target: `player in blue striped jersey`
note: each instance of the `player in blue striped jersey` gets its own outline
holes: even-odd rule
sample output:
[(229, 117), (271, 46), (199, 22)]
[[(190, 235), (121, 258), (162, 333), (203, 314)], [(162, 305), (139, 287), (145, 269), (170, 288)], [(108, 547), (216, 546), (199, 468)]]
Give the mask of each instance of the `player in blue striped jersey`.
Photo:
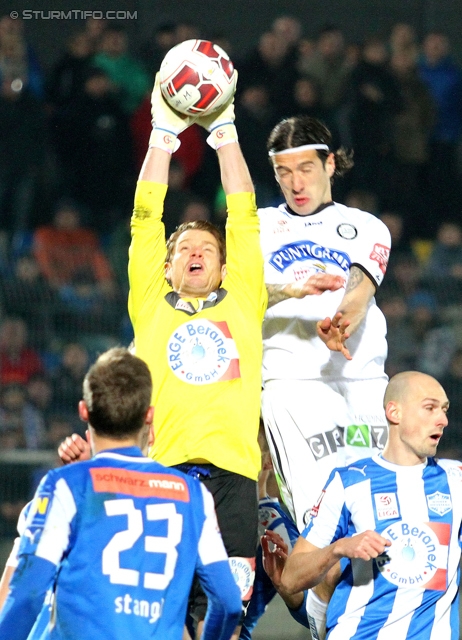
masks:
[(437, 460), (434, 456), (447, 421), (448, 400), (445, 391), (433, 377), (417, 372), (403, 372), (391, 379), (386, 391), (384, 404), (389, 427), (389, 439), (383, 453), (333, 471), (311, 515), (310, 522), (297, 542), (282, 572), (281, 587), (289, 594), (295, 595), (318, 584), (340, 560), (341, 568), (340, 580), (328, 608), (327, 625), (329, 640), (403, 640), (413, 638), (421, 640), (459, 640), (458, 597), (460, 547), (459, 538), (462, 519), (462, 463), (454, 460)]
[[(274, 534), (287, 551), (291, 550), (299, 536), (298, 530), (294, 522), (281, 506), (278, 497), (273, 497), (274, 493), (279, 496), (279, 491), (274, 474), (272, 461), (265, 434), (263, 424), (261, 423), (258, 439), (262, 455), (262, 468), (260, 472), (258, 481), (259, 501), (259, 521), (258, 532), (261, 543), (257, 550), (255, 576), (252, 595), (240, 632), (239, 640), (251, 640), (253, 631), (268, 605), (275, 596), (277, 592), (264, 567), (263, 547), (269, 535)], [(270, 496), (267, 491), (273, 491)]]
[(209, 640), (229, 640), (242, 613), (240, 594), (232, 575), (215, 516), (213, 499), (199, 481), (173, 469), (168, 469), (142, 455), (152, 425), (153, 409), (149, 406), (152, 392), (151, 376), (145, 362), (123, 349), (113, 349), (100, 356), (84, 380), (84, 397), (79, 406), (80, 417), (88, 423), (94, 457), (88, 461), (50, 471), (41, 482), (28, 515), (19, 548), (19, 561), (10, 584), (10, 592), (0, 615), (0, 639), (23, 640), (27, 638), (42, 607), (47, 589), (53, 586), (54, 596), (50, 622), (42, 639), (59, 640), (125, 640), (129, 638), (147, 638), (163, 640), (181, 640), (191, 584), (195, 570), (210, 600), (202, 638)]

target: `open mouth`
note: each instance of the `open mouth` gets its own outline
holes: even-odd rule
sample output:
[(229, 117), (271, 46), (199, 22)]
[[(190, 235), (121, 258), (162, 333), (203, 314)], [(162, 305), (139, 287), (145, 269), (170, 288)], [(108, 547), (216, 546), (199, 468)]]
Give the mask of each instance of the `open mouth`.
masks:
[(203, 267), (201, 264), (197, 263), (192, 263), (189, 267), (189, 272), (194, 272), (199, 271), (203, 269)]
[(438, 443), (441, 438), (442, 434), (434, 434), (430, 436), (430, 439), (434, 441), (436, 443)]

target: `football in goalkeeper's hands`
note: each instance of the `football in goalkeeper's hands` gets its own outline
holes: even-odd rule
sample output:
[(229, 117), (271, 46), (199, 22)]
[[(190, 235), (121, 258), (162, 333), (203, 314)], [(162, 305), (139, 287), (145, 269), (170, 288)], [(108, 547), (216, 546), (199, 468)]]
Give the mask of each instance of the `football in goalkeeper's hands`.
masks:
[(168, 51), (161, 64), (159, 72), (162, 95), (172, 108), (181, 113), (194, 116), (209, 115), (221, 108), (232, 96), (236, 87), (237, 76), (232, 62), (226, 52), (219, 46), (209, 41), (196, 39), (184, 41)]

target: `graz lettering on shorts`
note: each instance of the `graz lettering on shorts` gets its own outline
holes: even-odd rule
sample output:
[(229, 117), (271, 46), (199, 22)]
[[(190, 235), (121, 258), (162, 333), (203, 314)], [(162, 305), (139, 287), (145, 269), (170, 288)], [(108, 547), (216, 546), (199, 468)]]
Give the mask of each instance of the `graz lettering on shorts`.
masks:
[(172, 372), (180, 379), (187, 383), (195, 385), (205, 385), (219, 381), (235, 379), (240, 377), (239, 356), (236, 345), (226, 322), (214, 322), (204, 319), (192, 319), (178, 327), (169, 338), (167, 345), (167, 361)]
[(335, 453), (338, 449), (346, 445), (372, 448), (383, 449), (386, 441), (386, 429), (382, 426), (377, 427), (365, 425), (350, 425), (347, 429), (347, 437), (345, 438), (345, 427), (336, 427), (332, 430), (316, 434), (307, 438), (307, 442), (315, 458), (320, 459), (324, 457)]
[(278, 271), (282, 273), (294, 263), (309, 260), (315, 260), (333, 264), (341, 268), (343, 271), (348, 272), (351, 262), (348, 254), (337, 250), (328, 248), (307, 240), (286, 244), (276, 251), (272, 253), (269, 263)]
[(132, 598), (128, 593), (123, 596), (117, 597), (114, 602), (115, 606), (115, 613), (130, 615), (146, 618), (150, 624), (155, 623), (161, 617), (164, 603), (164, 599), (162, 597), (161, 602), (150, 602), (146, 600), (140, 600)]
[(448, 548), (450, 533), (450, 525), (446, 523), (411, 523), (400, 521), (389, 526), (381, 532), (382, 536), (390, 540), (392, 545), (381, 555), (374, 560), (382, 576), (397, 587), (417, 587), (435, 590), (445, 590), (447, 586), (447, 570)]

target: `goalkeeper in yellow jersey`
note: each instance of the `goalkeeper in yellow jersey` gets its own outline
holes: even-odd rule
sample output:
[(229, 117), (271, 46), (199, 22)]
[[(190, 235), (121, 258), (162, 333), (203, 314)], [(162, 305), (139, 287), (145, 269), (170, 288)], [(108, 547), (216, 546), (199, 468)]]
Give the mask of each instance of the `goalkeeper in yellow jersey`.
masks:
[[(257, 541), (258, 498), (256, 484), (261, 458), (257, 437), (259, 426), (262, 346), (261, 329), (267, 301), (253, 184), (239, 145), (234, 119), (233, 101), (216, 114), (196, 119), (210, 132), (208, 141), (217, 151), (222, 183), (227, 199), (226, 245), (219, 231), (208, 222), (199, 221), (182, 224), (165, 243), (162, 209), (167, 187), (170, 160), (180, 132), (195, 121), (172, 110), (163, 99), (157, 81), (152, 96), (153, 129), (148, 150), (136, 190), (129, 261), (129, 311), (134, 330), (136, 354), (147, 362), (153, 376), (153, 404), (155, 408), (155, 441), (149, 455), (167, 466), (175, 466), (200, 478), (214, 495), (219, 525), (244, 604), (251, 598)], [(193, 616), (199, 623), (205, 616), (205, 597), (197, 593), (192, 610)]]

